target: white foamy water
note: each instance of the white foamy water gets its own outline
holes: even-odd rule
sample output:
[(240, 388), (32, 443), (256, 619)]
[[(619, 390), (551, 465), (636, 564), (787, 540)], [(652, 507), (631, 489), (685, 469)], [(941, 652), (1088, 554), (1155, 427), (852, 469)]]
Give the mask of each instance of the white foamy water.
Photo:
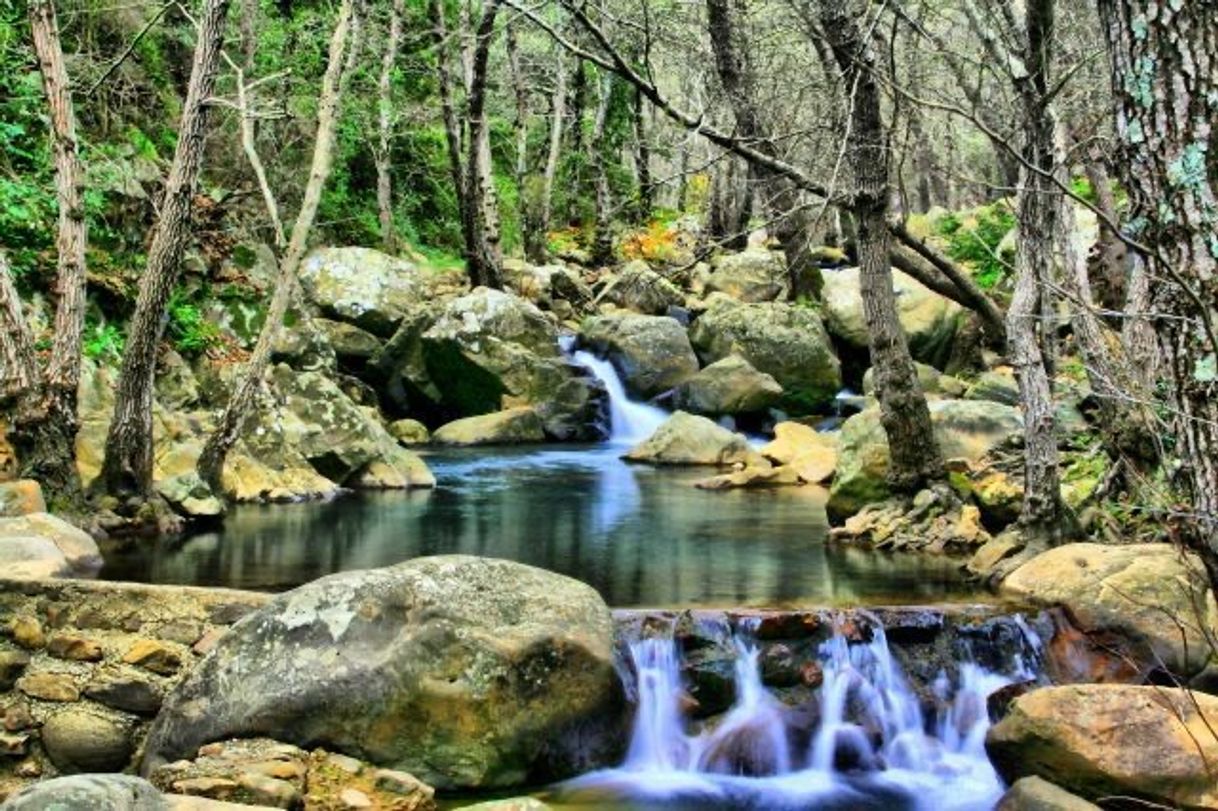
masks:
[[(587, 369), (604, 384), (608, 395), (610, 410), (610, 441), (616, 444), (635, 444), (646, 439), (670, 416), (667, 411), (643, 402), (630, 399), (622, 381), (612, 363), (585, 350), (578, 350), (569, 354), (573, 362)], [(569, 348), (564, 345), (564, 352)]]

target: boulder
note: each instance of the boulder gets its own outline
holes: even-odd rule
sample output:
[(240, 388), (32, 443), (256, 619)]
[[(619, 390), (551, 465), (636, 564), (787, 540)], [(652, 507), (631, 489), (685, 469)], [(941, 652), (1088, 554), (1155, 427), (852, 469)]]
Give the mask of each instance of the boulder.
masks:
[(42, 512), (9, 518), (0, 518), (0, 557), (5, 575), (15, 577), (94, 577), (101, 568), (103, 561), (96, 542), (84, 531), (49, 513)]
[(622, 267), (613, 279), (597, 298), (597, 304), (607, 302), (646, 315), (663, 315), (671, 306), (681, 306), (684, 302), (684, 295), (671, 283), (654, 271), (643, 260), (633, 260)]
[(33, 784), (10, 796), (0, 807), (0, 811), (169, 811), (171, 805), (150, 782), (136, 776), (117, 774), (81, 774), (44, 780)]
[(1051, 783), (1035, 776), (1021, 778), (1015, 782), (999, 801), (995, 811), (1101, 811), (1099, 807)]
[(1218, 762), (1218, 741), (1212, 731), (1218, 723), (1218, 697), (1173, 688), (1108, 684), (1044, 687), (1016, 697), (1006, 716), (988, 731), (985, 747), (999, 773), (1010, 782), (1026, 776), (1037, 776), (1090, 800), (1118, 796), (1138, 797), (1164, 807), (1195, 809), (1218, 807), (1218, 782), (1213, 775), (1213, 763)]
[(697, 465), (728, 466), (741, 463), (747, 466), (768, 467), (769, 463), (749, 446), (745, 438), (728, 430), (707, 418), (678, 411), (670, 417), (647, 439), (627, 452), (622, 458), (630, 461), (664, 465)]
[(797, 471), (792, 466), (772, 467), (751, 466), (732, 473), (718, 475), (696, 482), (695, 486), (700, 489), (709, 490), (721, 490), (741, 488), (757, 489), (801, 485), (803, 481)]
[(1133, 644), (1135, 657), (1150, 667), (1158, 663), (1179, 676), (1188, 677), (1201, 671), (1212, 657), (1211, 641), (1218, 635), (1218, 609), (1202, 563), (1194, 553), (1181, 551), (1168, 544), (1135, 544), (1114, 546), (1091, 543), (1076, 543), (1057, 547), (1034, 557), (1011, 573), (1002, 585), (1002, 592), (1017, 600), (1043, 606), (1065, 605), (1078, 628), (1090, 634), (1115, 634)]
[(47, 511), (45, 501), (39, 483), (31, 478), (12, 481), (0, 482), (0, 517), (17, 517), (34, 513), (42, 513)]
[(784, 390), (770, 375), (757, 371), (745, 359), (732, 355), (711, 364), (678, 386), (674, 393), (674, 403), (678, 408), (697, 414), (736, 414), (760, 412), (778, 403)]
[(789, 413), (803, 414), (827, 407), (841, 387), (841, 369), (828, 335), (815, 311), (807, 307), (778, 302), (743, 304), (722, 295), (713, 296), (709, 309), (696, 320), (690, 332), (690, 340), (704, 362), (711, 363), (733, 355), (743, 358), (757, 370), (773, 377), (784, 391), (780, 406)]
[(430, 441), (430, 433), (424, 424), (414, 419), (405, 418), (391, 422), (387, 427), (390, 434), (402, 444), (408, 446), (425, 444)]
[[(923, 363), (915, 362), (915, 367), (919, 383), (924, 394), (935, 394), (944, 393), (940, 387), (940, 379), (946, 377), (935, 368)], [(869, 367), (863, 376), (863, 393), (868, 396), (875, 396), (874, 385), (874, 369)]]
[(214, 495), (208, 485), (201, 480), (196, 471), (192, 471), (163, 479), (155, 483), (155, 489), (178, 513), (190, 519), (201, 520), (217, 519), (223, 516), (226, 510), (223, 502)]
[(233, 627), (170, 695), (148, 734), (144, 772), (193, 753), (203, 743), (237, 737), (264, 736), (299, 745), (319, 746), (384, 767), (405, 770), (442, 789), (506, 787), (556, 778), (613, 761), (617, 735), (593, 735), (598, 720), (617, 724), (622, 696), (614, 669), (612, 620), (608, 608), (592, 588), (569, 578), (509, 561), (460, 556), (418, 558), (389, 568), (335, 574), (280, 595)]
[(533, 408), (525, 406), (494, 413), (465, 418), (451, 422), (437, 429), (432, 438), (434, 443), (444, 445), (469, 445), (512, 444), (544, 441), (545, 435), (541, 419)]
[(588, 320), (583, 326), (582, 341), (605, 354), (613, 364), (628, 391), (639, 397), (648, 398), (658, 395), (691, 378), (698, 372), (698, 361), (685, 330), (678, 321), (669, 317), (624, 313), (596, 317)]
[[(871, 503), (885, 500), (892, 495), (886, 480), (889, 462), (889, 450), (878, 407), (869, 408), (845, 420), (840, 433), (838, 466), (827, 507), (831, 519), (841, 520)], [(1011, 406), (985, 401), (941, 400), (929, 403), (936, 440), (945, 459), (958, 458), (976, 462), (996, 448), (1022, 436), (1022, 419)]]
[(53, 714), (44, 722), (41, 732), (42, 744), (49, 758), (61, 772), (67, 773), (120, 771), (127, 767), (134, 749), (129, 726), (95, 710), (80, 706), (73, 706)]
[(313, 318), (312, 323), (320, 332), (339, 360), (349, 363), (362, 363), (371, 358), (382, 347), (382, 340), (371, 333), (353, 324), (321, 318)]
[(319, 248), (306, 256), (300, 267), (300, 279), (305, 296), (327, 317), (353, 324), (376, 335), (388, 338), (402, 319), (409, 304), (428, 297), (430, 287), (425, 273), (412, 263), (368, 248), (356, 247)]
[(755, 248), (738, 253), (720, 254), (711, 262), (711, 272), (707, 278), (705, 289), (707, 293), (722, 292), (743, 302), (758, 302), (771, 301), (784, 296), (787, 288), (786, 267), (783, 255), (760, 248)]
[(838, 457), (837, 439), (835, 435), (818, 432), (813, 427), (798, 423), (786, 421), (775, 425), (775, 439), (760, 449), (762, 455), (777, 465), (790, 466), (804, 482), (821, 483), (831, 478), (836, 470)]
[(1015, 406), (1020, 404), (1020, 394), (1017, 382), (1012, 369), (1004, 367), (1000, 369), (983, 372), (969, 385), (964, 395), (964, 399), (975, 400), (985, 400)]
[[(953, 341), (963, 316), (963, 309), (957, 304), (936, 293), (902, 272), (894, 269), (892, 273), (899, 318), (908, 340), (911, 353), (916, 360), (942, 368), (951, 354)], [(823, 274), (822, 307), (826, 326), (835, 337), (859, 351), (868, 351), (868, 333), (863, 316), (858, 268), (844, 268)]]

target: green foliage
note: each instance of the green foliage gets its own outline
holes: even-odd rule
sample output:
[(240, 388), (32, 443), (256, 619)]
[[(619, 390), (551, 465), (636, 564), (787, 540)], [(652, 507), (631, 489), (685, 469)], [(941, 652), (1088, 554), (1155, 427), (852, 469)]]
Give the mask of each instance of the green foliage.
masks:
[(974, 277), (983, 289), (993, 289), (1007, 276), (1009, 265), (998, 253), (998, 247), (1009, 231), (1015, 226), (1016, 220), (1008, 205), (1002, 201), (979, 208), (966, 219), (957, 214), (946, 214), (937, 222), (937, 230), (947, 241), (947, 252), (954, 260), (966, 263), (972, 267)]
[(169, 314), (168, 332), (175, 348), (184, 355), (191, 356), (197, 355), (217, 345), (220, 340), (220, 331), (217, 325), (206, 319), (200, 306), (189, 300), (186, 294), (179, 290), (171, 296), (168, 308)]
[(113, 323), (97, 321), (93, 316), (87, 319), (83, 335), (82, 349), (85, 356), (94, 360), (108, 362), (116, 362), (121, 357), (125, 342), (125, 337), (122, 331)]

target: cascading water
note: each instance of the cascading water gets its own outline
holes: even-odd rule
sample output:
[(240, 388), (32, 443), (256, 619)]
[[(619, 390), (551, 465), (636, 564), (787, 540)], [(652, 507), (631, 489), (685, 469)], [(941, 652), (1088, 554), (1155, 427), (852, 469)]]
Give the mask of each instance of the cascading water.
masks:
[[(928, 721), (923, 703), (896, 660), (878, 621), (868, 642), (851, 642), (839, 632), (818, 648), (823, 680), (814, 701), (818, 719), (809, 739), (793, 732), (789, 708), (763, 685), (758, 662), (760, 650), (749, 627), (737, 628), (731, 639), (736, 651), (736, 698), (733, 706), (716, 725), (693, 733), (684, 717), (685, 693), (679, 644), (670, 636), (637, 640), (628, 647), (637, 681), (637, 711), (627, 756), (619, 768), (590, 773), (558, 788), (559, 802), (603, 807), (796, 810), (801, 809), (907, 809), (915, 811), (989, 811), (1004, 789), (984, 752), (984, 737), (989, 724), (985, 698), (998, 687), (1033, 676), (1018, 656), (1009, 675), (990, 672), (972, 661), (960, 662), (955, 680), (941, 673), (929, 688), (937, 714)], [(1023, 643), (1031, 649), (1039, 642), (1031, 635)]]
[(630, 399), (618, 374), (611, 362), (584, 350), (572, 351), (573, 342), (569, 339), (560, 342), (560, 346), (573, 362), (586, 369), (603, 383), (607, 392), (610, 406), (610, 441), (617, 444), (634, 444), (647, 438), (669, 417), (669, 413), (658, 407)]

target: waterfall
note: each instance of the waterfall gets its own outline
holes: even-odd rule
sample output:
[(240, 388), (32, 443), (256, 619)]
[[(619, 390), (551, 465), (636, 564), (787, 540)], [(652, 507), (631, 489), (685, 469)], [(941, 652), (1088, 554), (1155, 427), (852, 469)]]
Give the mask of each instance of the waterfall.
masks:
[[(680, 647), (671, 635), (637, 640), (628, 647), (636, 678), (637, 709), (627, 756), (619, 768), (590, 773), (557, 788), (559, 802), (623, 808), (882, 809), (989, 811), (1002, 793), (1003, 785), (985, 755), (984, 739), (989, 722), (985, 698), (999, 687), (1032, 677), (1018, 655), (1009, 674), (992, 673), (971, 660), (959, 662), (955, 679), (941, 672), (921, 698), (907, 680), (877, 620), (869, 641), (850, 641), (838, 630), (816, 650), (824, 678), (813, 701), (817, 719), (810, 738), (793, 733), (790, 709), (763, 685), (759, 663), (760, 649), (749, 626), (728, 629), (735, 652), (736, 695), (734, 704), (718, 722), (699, 731), (686, 719)], [(1033, 635), (1022, 640), (1032, 650), (1038, 642)]]
[(560, 341), (560, 346), (573, 362), (586, 369), (603, 383), (608, 394), (610, 409), (610, 442), (618, 444), (635, 444), (648, 438), (670, 415), (663, 409), (629, 398), (619, 375), (611, 362), (584, 350), (571, 351), (572, 344), (570, 338)]

